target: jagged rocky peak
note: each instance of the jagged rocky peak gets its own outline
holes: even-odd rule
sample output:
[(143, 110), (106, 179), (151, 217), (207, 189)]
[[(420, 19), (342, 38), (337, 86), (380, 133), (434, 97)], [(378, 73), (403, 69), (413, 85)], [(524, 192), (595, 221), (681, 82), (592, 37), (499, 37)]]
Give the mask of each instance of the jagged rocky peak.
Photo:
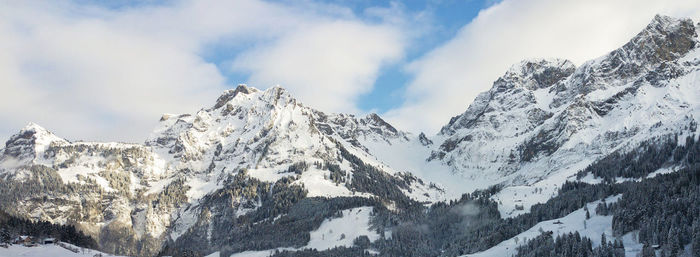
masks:
[(380, 117), (379, 115), (375, 113), (370, 113), (372, 114), (367, 115), (367, 117), (361, 120), (361, 123), (367, 125), (371, 125), (377, 127), (382, 128), (394, 134), (394, 135), (398, 133), (398, 130), (393, 126)]
[(573, 74), (569, 83), (558, 84), (552, 91), (558, 92), (552, 104), (554, 108), (565, 104), (580, 94), (586, 95), (596, 90), (618, 86), (633, 82), (646, 73), (660, 68), (673, 69), (673, 67), (666, 67), (670, 61), (674, 61), (685, 55), (697, 46), (698, 41), (695, 27), (691, 19), (682, 19), (659, 15), (656, 15), (648, 25), (627, 43), (621, 47), (600, 58), (587, 62)]
[(69, 143), (64, 139), (58, 137), (46, 129), (35, 123), (29, 123), (16, 134), (11, 137), (5, 144), (4, 155), (13, 157), (14, 158), (23, 158), (28, 157), (32, 158), (38, 155), (50, 145), (53, 143), (60, 144)]
[[(327, 135), (332, 135), (337, 134), (345, 139), (358, 139), (358, 137), (365, 137), (365, 139), (380, 140), (384, 140), (396, 138), (406, 138), (407, 132), (400, 131), (380, 117), (378, 114), (374, 113), (369, 114), (363, 118), (359, 118), (354, 115), (340, 113), (326, 114), (322, 112), (314, 110), (314, 114), (315, 126), (323, 133)], [(357, 143), (355, 140), (351, 142)]]
[(260, 91), (256, 88), (246, 86), (248, 85), (243, 84), (239, 84), (235, 89), (231, 89), (224, 91), (224, 92), (216, 101), (216, 103), (213, 108), (214, 110), (223, 106), (239, 94), (248, 94)]
[(529, 90), (535, 90), (549, 87), (571, 75), (576, 69), (575, 65), (570, 60), (556, 59), (528, 59), (514, 65), (501, 77), (494, 83), (493, 87), (499, 92), (516, 87), (523, 87)]
[(405, 139), (405, 133), (396, 129), (376, 114), (371, 114), (363, 118), (350, 114), (327, 114), (304, 105), (298, 101), (286, 90), (278, 86), (260, 90), (240, 84), (236, 89), (226, 90), (218, 99), (213, 108), (201, 110), (191, 115), (168, 115), (161, 119), (160, 125), (146, 142), (147, 145), (167, 150), (173, 157), (188, 161), (192, 160), (227, 159), (263, 167), (266, 163), (285, 162), (290, 154), (300, 158), (305, 154), (312, 155), (327, 155), (327, 136), (333, 137), (337, 136), (366, 151), (359, 140), (385, 141), (398, 138)]
[(279, 86), (276, 86), (263, 90), (241, 84), (235, 89), (226, 90), (217, 100), (215, 105), (208, 111), (215, 110), (221, 110), (222, 115), (234, 114), (238, 113), (235, 109), (240, 110), (240, 108), (256, 108), (257, 104), (255, 102), (267, 104), (271, 107), (275, 106), (282, 107), (287, 105), (296, 106), (298, 102), (287, 90)]
[[(554, 170), (587, 159), (563, 158), (575, 152), (590, 159), (631, 140), (640, 131), (658, 131), (664, 133), (677, 130), (679, 126), (670, 124), (681, 123), (689, 107), (695, 104), (680, 96), (688, 94), (686, 86), (695, 86), (680, 78), (697, 71), (698, 62), (686, 59), (698, 55), (698, 36), (692, 20), (657, 15), (645, 28), (622, 47), (577, 67), (567, 60), (545, 59), (526, 60), (512, 66), (503, 76), (496, 80), (490, 90), (479, 94), (464, 113), (452, 118), (448, 124), (442, 128), (436, 144), (440, 147), (430, 155), (429, 161), (438, 159), (458, 171), (471, 170), (476, 171), (491, 170), (490, 174), (510, 175), (527, 167), (548, 163), (544, 169)], [(655, 115), (641, 118), (634, 115), (641, 110), (654, 110)], [(679, 84), (683, 87), (664, 87), (670, 83)], [(648, 100), (649, 96), (659, 103)], [(523, 173), (523, 177), (531, 176)]]
[(160, 118), (161, 124), (146, 142), (147, 145), (168, 145), (174, 141), (181, 133), (191, 129), (202, 131), (213, 125), (218, 124), (224, 125), (231, 122), (230, 118), (235, 117), (235, 120), (246, 122), (251, 122), (251, 119), (261, 119), (273, 115), (275, 111), (287, 105), (297, 106), (297, 101), (285, 90), (278, 86), (267, 89), (263, 91), (256, 88), (240, 84), (234, 89), (225, 90), (217, 99), (213, 107), (208, 109), (203, 109), (193, 114), (182, 114), (178, 115), (170, 114), (165, 114)]
[(420, 143), (425, 146), (432, 145), (433, 143), (433, 141), (428, 138), (423, 132), (420, 132), (419, 136), (418, 137)]
[(51, 132), (36, 123), (31, 122), (20, 130), (18, 134), (15, 135), (11, 138), (31, 138), (35, 140), (40, 140), (45, 139), (51, 141), (61, 141), (65, 142), (65, 140), (56, 136)]
[[(527, 108), (538, 103), (534, 91), (549, 88), (558, 83), (562, 82), (576, 71), (576, 67), (571, 61), (562, 59), (531, 59), (522, 61), (511, 66), (508, 71), (494, 82), (490, 90), (479, 94), (464, 113), (454, 117), (440, 130), (439, 134), (449, 136), (461, 129), (465, 129), (474, 127), (479, 119), (486, 113), (494, 113), (500, 111), (507, 112), (517, 109)], [(540, 109), (528, 113), (529, 117), (550, 116), (547, 112)], [(492, 123), (493, 124), (502, 124), (507, 123), (507, 121)], [(499, 116), (495, 119), (503, 118)]]
[(684, 55), (694, 48), (697, 43), (697, 39), (696, 29), (691, 19), (685, 18), (676, 18), (657, 14), (646, 28), (636, 35), (635, 37), (622, 47), (632, 58), (645, 61), (649, 63), (656, 63), (673, 60)]

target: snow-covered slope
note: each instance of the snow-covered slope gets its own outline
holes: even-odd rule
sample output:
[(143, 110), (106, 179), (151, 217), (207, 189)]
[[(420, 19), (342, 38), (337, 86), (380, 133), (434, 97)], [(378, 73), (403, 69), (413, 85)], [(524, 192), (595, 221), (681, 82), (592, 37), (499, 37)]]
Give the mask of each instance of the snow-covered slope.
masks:
[[(633, 149), (638, 143), (658, 136), (677, 133), (681, 136), (695, 133), (700, 112), (700, 52), (696, 28), (691, 19), (678, 19), (657, 15), (648, 26), (628, 43), (606, 55), (575, 67), (570, 61), (555, 59), (542, 59), (526, 60), (513, 66), (495, 82), (490, 90), (480, 94), (464, 113), (455, 117), (432, 139), (436, 143), (429, 160), (447, 165), (455, 172), (470, 180), (491, 181), (480, 185), (485, 186), (501, 183), (507, 186), (532, 185), (544, 180), (550, 180), (538, 187), (552, 187), (562, 183), (570, 176), (597, 159), (619, 149)], [(552, 190), (548, 190), (543, 201), (551, 196)]]
[(370, 229), (370, 219), (372, 207), (360, 207), (342, 211), (341, 217), (332, 218), (325, 220), (318, 229), (310, 233), (311, 241), (303, 248), (308, 248), (320, 250), (324, 250), (339, 246), (345, 246), (349, 247), (353, 245), (353, 241), (360, 236), (367, 236), (370, 242), (377, 240), (381, 236)]
[[(487, 91), (479, 95), (464, 113), (451, 119), (436, 136), (416, 135), (395, 128), (373, 113), (365, 117), (325, 113), (302, 104), (280, 86), (262, 90), (242, 85), (224, 92), (211, 106), (190, 114), (165, 114), (144, 144), (69, 142), (32, 123), (10, 138), (0, 152), (0, 207), (14, 215), (75, 226), (95, 238), (103, 251), (128, 255), (153, 255), (163, 251), (193, 250), (205, 254), (212, 252), (262, 254), (278, 249), (326, 248), (349, 245), (356, 238), (345, 238), (329, 242), (330, 230), (345, 229), (351, 237), (365, 235), (375, 241), (380, 231), (369, 230), (369, 205), (399, 214), (416, 206), (457, 197), (462, 193), (497, 185), (504, 186), (490, 198), (499, 203), (500, 217), (512, 217), (529, 211), (529, 207), (553, 197), (563, 182), (576, 179), (574, 174), (613, 152), (633, 150), (643, 142), (669, 135), (696, 135), (700, 111), (700, 50), (696, 27), (691, 20), (658, 16), (628, 43), (606, 55), (576, 67), (571, 61), (555, 59), (529, 59), (514, 65)], [(363, 225), (349, 229), (345, 224), (358, 222)], [(349, 218), (331, 219), (338, 212)], [(670, 168), (657, 173), (673, 172)]]
[[(542, 221), (526, 231), (521, 233), (510, 239), (504, 241), (488, 250), (465, 256), (478, 257), (505, 256), (512, 256), (516, 254), (518, 246), (526, 244), (528, 239), (532, 239), (540, 235), (542, 231), (553, 231), (552, 237), (571, 232), (578, 232), (583, 236), (593, 239), (599, 239), (604, 233), (611, 243), (615, 238), (612, 232), (612, 216), (606, 216), (596, 215), (594, 211), (596, 207), (601, 201), (595, 201), (586, 205), (590, 215), (590, 219), (586, 219), (585, 212), (587, 211), (583, 208), (577, 210), (566, 216), (559, 219), (553, 220)], [(630, 256), (634, 256), (633, 251), (640, 247), (634, 247), (636, 242), (630, 241), (624, 242), (627, 248), (630, 249)], [(604, 202), (612, 203), (619, 199), (620, 195), (606, 198)], [(602, 242), (599, 240), (593, 240), (593, 247), (597, 247)]]
[[(408, 133), (399, 131), (375, 114), (362, 118), (346, 114), (327, 114), (302, 105), (281, 87), (274, 87), (263, 91), (242, 85), (223, 93), (212, 107), (203, 109), (193, 114), (163, 115), (159, 125), (144, 144), (69, 142), (34, 124), (30, 124), (9, 140), (0, 152), (0, 176), (2, 183), (14, 188), (3, 193), (1, 207), (15, 215), (64, 224), (75, 224), (98, 240), (103, 250), (125, 254), (151, 255), (160, 250), (160, 244), (168, 239), (177, 239), (197, 224), (202, 224), (212, 212), (224, 213), (230, 209), (221, 207), (217, 193), (251, 183), (262, 193), (275, 193), (271, 188), (278, 184), (304, 197), (377, 197), (393, 208), (397, 201), (408, 199), (426, 203), (444, 199), (444, 193), (436, 185), (427, 183), (405, 171), (394, 169), (371, 154), (365, 144), (379, 145), (408, 140)], [(235, 194), (230, 201), (238, 216), (251, 212), (268, 203), (257, 194)], [(125, 238), (129, 245), (119, 245)], [(28, 191), (25, 195), (13, 193)]]
[[(301, 162), (310, 163), (337, 163), (343, 171), (347, 171), (348, 180), (352, 179), (352, 171), (348, 162), (343, 162), (337, 147), (342, 146), (366, 163), (378, 167), (392, 175), (398, 172), (376, 160), (358, 140), (386, 143), (392, 140), (406, 140), (406, 133), (397, 130), (374, 113), (364, 118), (357, 118), (352, 115), (342, 114), (327, 114), (307, 107), (300, 103), (281, 87), (274, 87), (264, 91), (242, 85), (235, 89), (226, 91), (211, 108), (201, 110), (194, 114), (176, 115), (164, 115), (161, 119), (161, 123), (146, 143), (168, 160), (168, 166), (195, 176), (205, 183), (213, 178), (226, 174), (234, 173), (241, 169), (247, 169), (249, 175), (260, 180), (273, 182), (282, 177), (296, 175), (288, 170), (290, 166)], [(347, 196), (353, 194), (341, 183), (334, 183), (321, 177), (329, 176), (328, 172), (311, 167), (307, 171), (302, 173), (299, 183), (306, 184), (311, 196)], [(429, 191), (422, 188), (415, 188), (422, 193), (414, 195), (421, 200), (431, 200), (421, 195)], [(196, 190), (206, 193), (211, 190), (199, 190), (199, 185), (189, 184)], [(432, 200), (440, 199), (438, 195), (432, 194)]]
[(268, 250), (256, 251), (247, 251), (234, 254), (230, 257), (264, 257), (269, 256), (276, 251), (297, 251), (305, 249), (315, 249), (321, 251), (342, 246), (349, 247), (353, 246), (355, 239), (361, 236), (365, 236), (372, 242), (380, 238), (380, 235), (370, 228), (370, 220), (372, 213), (372, 207), (359, 207), (342, 211), (339, 217), (334, 217), (324, 220), (318, 229), (310, 232), (310, 240), (308, 244), (299, 248), (280, 248)]
[(0, 257), (48, 257), (46, 256), (55, 257), (83, 257), (106, 256), (113, 256), (95, 250), (82, 248), (61, 242), (61, 246), (57, 244), (40, 245), (33, 247), (27, 247), (20, 245), (11, 245), (7, 248), (0, 247)]

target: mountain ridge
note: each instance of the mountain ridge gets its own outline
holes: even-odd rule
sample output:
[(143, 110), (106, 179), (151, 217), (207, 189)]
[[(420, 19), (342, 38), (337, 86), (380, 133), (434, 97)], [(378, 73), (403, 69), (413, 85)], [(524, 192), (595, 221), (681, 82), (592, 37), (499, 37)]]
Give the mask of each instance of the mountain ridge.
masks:
[[(0, 178), (16, 187), (40, 187), (48, 183), (52, 185), (47, 191), (32, 192), (29, 197), (13, 194), (5, 195), (3, 209), (11, 209), (14, 215), (27, 216), (62, 224), (73, 224), (95, 238), (102, 249), (108, 252), (130, 255), (151, 255), (157, 253), (163, 243), (184, 244), (201, 236), (195, 232), (201, 224), (209, 224), (208, 215), (233, 215), (238, 218), (260, 209), (269, 209), (275, 212), (288, 211), (289, 205), (305, 198), (321, 197), (373, 202), (379, 199), (387, 206), (401, 205), (414, 201), (430, 203), (444, 198), (441, 188), (403, 171), (395, 170), (372, 157), (358, 139), (388, 143), (393, 140), (407, 140), (405, 132), (399, 131), (375, 114), (360, 118), (345, 114), (326, 114), (303, 105), (280, 86), (262, 90), (241, 85), (234, 89), (224, 91), (212, 107), (202, 109), (193, 114), (165, 115), (160, 119), (160, 124), (143, 144), (84, 142), (69, 142), (32, 123), (11, 138), (0, 152)], [(258, 193), (228, 195), (227, 190), (253, 190)], [(221, 201), (218, 197), (229, 197), (230, 207), (212, 206)], [(22, 205), (11, 207), (5, 204), (22, 199)], [(278, 194), (286, 194), (289, 199), (276, 198)], [(221, 233), (216, 228), (210, 227), (211, 233)]]
[[(700, 116), (700, 53), (698, 31), (692, 20), (656, 15), (646, 28), (621, 47), (577, 67), (571, 61), (559, 59), (527, 59), (513, 65), (485, 92), (478, 95), (465, 112), (452, 118), (434, 137), (402, 131), (373, 113), (361, 118), (351, 114), (325, 113), (302, 104), (283, 88), (277, 86), (262, 90), (244, 85), (224, 91), (211, 105), (191, 114), (165, 114), (144, 144), (70, 142), (31, 122), (8, 140), (0, 152), (0, 206), (15, 215), (73, 225), (96, 238), (101, 250), (112, 253), (147, 256), (163, 253), (185, 255), (189, 249), (201, 253), (280, 249), (305, 249), (310, 239), (306, 237), (324, 221), (348, 210), (367, 210), (374, 206), (374, 228), (379, 234), (370, 237), (385, 243), (392, 238), (383, 234), (420, 225), (414, 218), (453, 205), (460, 210), (478, 202), (484, 205), (475, 215), (511, 218), (530, 212), (530, 208), (556, 197), (565, 183), (602, 183), (578, 173), (613, 154), (624, 155), (661, 138), (697, 138), (697, 121)], [(458, 210), (456, 216), (471, 218), (471, 211)]]
[[(474, 158), (484, 158), (505, 164), (499, 168), (506, 174), (521, 169), (507, 164), (537, 161), (539, 155), (546, 157), (558, 151), (571, 137), (590, 126), (598, 119), (607, 119), (606, 115), (621, 104), (623, 98), (630, 93), (634, 95), (639, 88), (647, 85), (651, 88), (670, 88), (656, 84), (663, 75), (666, 81), (678, 78), (693, 71), (694, 65), (679, 59), (695, 50), (698, 41), (696, 29), (690, 19), (678, 19), (657, 15), (646, 28), (621, 48), (576, 68), (569, 62), (562, 60), (547, 60), (524, 61), (511, 67), (507, 73), (496, 81), (490, 90), (479, 95), (466, 112), (453, 118), (437, 135), (446, 138), (432, 154), (431, 160), (441, 160), (446, 163), (459, 162), (459, 157), (453, 157), (449, 154), (456, 150), (461, 151), (455, 156), (474, 155), (480, 153), (485, 155), (470, 159), (469, 163), (479, 163)], [(499, 141), (507, 144), (496, 149), (514, 149), (512, 152), (491, 153), (483, 152), (483, 148), (461, 148), (480, 144), (481, 138), (485, 142)], [(526, 75), (517, 72), (533, 66), (543, 67)], [(654, 55), (646, 53), (650, 43), (656, 44), (652, 49), (661, 48), (665, 51), (653, 51)], [(549, 78), (548, 83), (540, 84), (537, 80), (538, 75)], [(666, 42), (668, 37), (671, 42), (668, 47), (657, 41)], [(670, 97), (675, 97), (673, 89), (669, 89)], [(466, 166), (458, 166), (463, 169), (470, 169)]]

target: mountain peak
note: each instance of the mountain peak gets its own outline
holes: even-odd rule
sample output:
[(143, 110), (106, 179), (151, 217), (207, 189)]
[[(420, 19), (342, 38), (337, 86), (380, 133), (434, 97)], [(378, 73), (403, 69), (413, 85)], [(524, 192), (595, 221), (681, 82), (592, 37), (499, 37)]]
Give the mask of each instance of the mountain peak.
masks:
[(261, 91), (256, 88), (252, 87), (248, 87), (247, 85), (243, 84), (239, 84), (235, 89), (231, 89), (225, 90), (221, 96), (219, 96), (213, 109), (215, 109), (219, 108), (224, 105), (239, 94), (249, 94)]
[(20, 132), (32, 131), (35, 132), (44, 132), (51, 133), (43, 127), (33, 122), (29, 122), (26, 126), (21, 129)]
[(507, 70), (506, 74), (510, 74), (525, 75), (532, 73), (544, 68), (548, 68), (553, 67), (555, 68), (562, 67), (566, 68), (575, 67), (571, 61), (565, 59), (553, 58), (529, 58), (521, 60), (520, 62), (514, 64)]
[(35, 156), (42, 152), (50, 145), (55, 142), (60, 143), (67, 143), (68, 141), (57, 136), (41, 126), (31, 122), (23, 128), (16, 134), (10, 137), (10, 138), (5, 144), (5, 153), (16, 158), (19, 158), (25, 156)]
[(638, 79), (640, 75), (652, 70), (658, 69), (661, 64), (677, 60), (688, 53), (696, 47), (698, 41), (695, 27), (691, 19), (681, 19), (660, 15), (656, 15), (648, 25), (623, 46), (603, 56), (585, 63), (572, 75), (571, 83), (557, 85), (555, 89), (556, 95), (551, 105), (555, 108), (570, 102), (578, 95), (586, 95), (594, 91), (609, 88), (614, 86), (610, 81), (619, 81), (618, 85), (624, 85)]
[(18, 134), (14, 135), (11, 139), (16, 137), (29, 138), (33, 138), (38, 141), (44, 141), (49, 143), (53, 141), (59, 141), (66, 142), (66, 140), (58, 137), (54, 134), (43, 127), (35, 123), (31, 122), (26, 125), (26, 126), (22, 128)]
[[(527, 59), (513, 65), (509, 69), (506, 73), (495, 81), (491, 89), (478, 95), (465, 112), (457, 116), (451, 118), (448, 124), (442, 127), (439, 134), (448, 135), (454, 134), (456, 130), (472, 126), (477, 119), (489, 108), (492, 101), (503, 103), (519, 103), (523, 104), (533, 101), (532, 97), (533, 91), (544, 88), (550, 87), (572, 75), (576, 71), (576, 67), (571, 61), (563, 59), (543, 59)], [(514, 107), (512, 106), (506, 108), (509, 109)]]
[(535, 90), (549, 87), (572, 74), (576, 68), (574, 64), (569, 60), (552, 58), (548, 59), (536, 58), (538, 59), (527, 59), (513, 65), (509, 69), (499, 80), (494, 83), (494, 87), (498, 87), (511, 88), (517, 86), (521, 86), (531, 90)]
[(217, 109), (222, 107), (240, 95), (256, 95), (259, 99), (272, 104), (276, 104), (282, 98), (291, 101), (295, 101), (295, 99), (291, 96), (289, 92), (282, 87), (278, 85), (269, 88), (264, 90), (260, 90), (256, 88), (248, 86), (244, 84), (240, 84), (234, 89), (225, 90), (222, 95), (218, 97), (216, 103), (212, 109)]
[[(695, 103), (683, 97), (695, 85), (682, 80), (697, 77), (697, 63), (684, 62), (681, 58), (694, 56), (697, 52), (698, 41), (696, 28), (692, 20), (656, 15), (648, 25), (623, 46), (605, 55), (576, 67), (566, 60), (526, 60), (514, 65), (501, 77), (497, 80), (489, 91), (479, 94), (464, 113), (451, 119), (440, 131), (439, 148), (431, 154), (430, 160), (438, 160), (469, 176), (480, 176), (485, 173), (516, 177), (520, 180), (529, 176), (528, 170), (532, 167), (554, 171), (587, 159), (578, 157), (572, 158), (570, 152), (582, 152), (581, 156), (594, 157), (608, 153), (624, 143), (637, 142), (638, 131), (660, 134), (671, 132), (682, 133), (682, 128), (695, 126), (686, 125), (694, 114), (689, 115)], [(675, 87), (663, 87), (670, 81), (675, 82)]]
[(657, 14), (646, 27), (626, 44), (622, 48), (622, 50), (628, 52), (631, 58), (653, 64), (665, 61), (673, 60), (685, 54), (695, 47), (697, 43), (697, 36), (695, 26), (692, 20), (687, 18), (676, 18)]
[(379, 127), (383, 127), (387, 129), (389, 131), (395, 134), (399, 132), (397, 129), (383, 119), (377, 114), (376, 113), (372, 113), (368, 115), (367, 114), (366, 119), (368, 123)]
[(647, 26), (647, 29), (661, 26), (662, 27), (667, 28), (673, 25), (677, 24), (681, 21), (686, 20), (686, 19), (672, 17), (670, 16), (660, 14), (656, 14), (652, 20)]

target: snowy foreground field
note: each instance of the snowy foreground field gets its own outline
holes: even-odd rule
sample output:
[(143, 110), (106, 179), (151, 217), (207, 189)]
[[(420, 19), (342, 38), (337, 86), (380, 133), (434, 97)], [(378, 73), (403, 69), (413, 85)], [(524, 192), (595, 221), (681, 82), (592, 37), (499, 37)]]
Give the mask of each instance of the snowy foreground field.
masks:
[[(27, 247), (20, 245), (12, 245), (7, 248), (0, 248), (0, 257), (92, 257), (96, 255), (109, 256), (114, 256), (94, 250), (86, 249), (77, 251), (77, 253), (55, 244), (48, 245), (39, 245), (35, 247)], [(75, 249), (79, 249), (81, 248), (68, 244), (63, 244)]]

